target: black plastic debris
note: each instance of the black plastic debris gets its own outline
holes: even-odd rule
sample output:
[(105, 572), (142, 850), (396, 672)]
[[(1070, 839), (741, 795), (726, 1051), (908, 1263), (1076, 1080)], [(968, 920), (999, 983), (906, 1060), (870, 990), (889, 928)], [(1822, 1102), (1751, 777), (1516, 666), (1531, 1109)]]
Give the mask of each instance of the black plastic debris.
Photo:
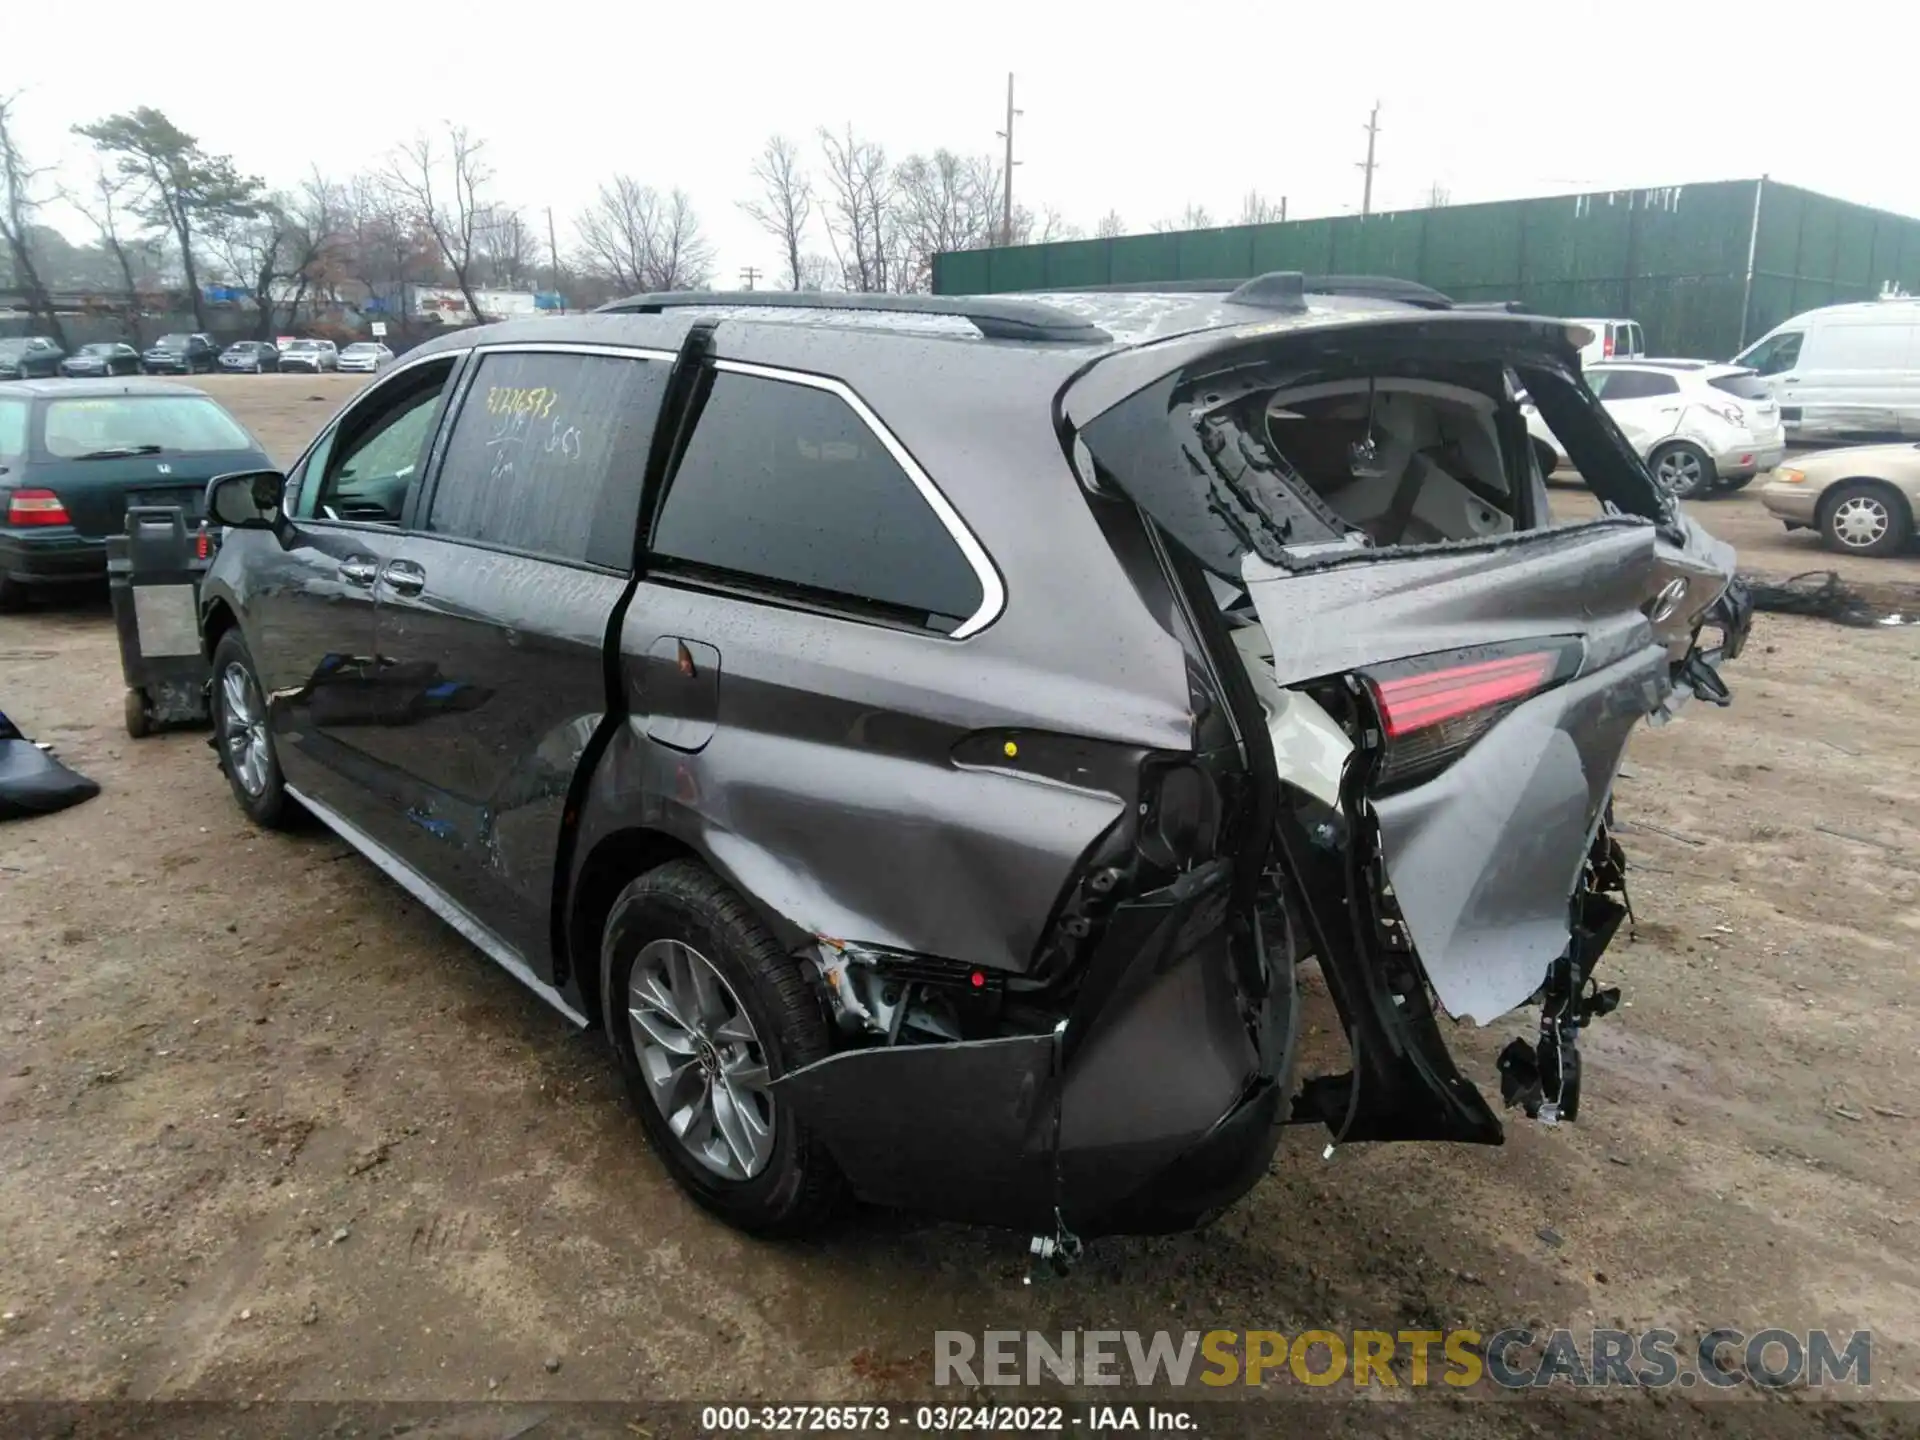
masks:
[(1920, 610), (1903, 612), (1875, 605), (1859, 590), (1844, 583), (1836, 571), (1806, 571), (1775, 583), (1753, 576), (1740, 577), (1748, 587), (1754, 610), (1823, 619), (1839, 624), (1863, 628), (1872, 628), (1920, 623)]
[(46, 748), (26, 738), (6, 716), (0, 712), (0, 821), (53, 813), (92, 798), (101, 791), (98, 784), (63, 765)]

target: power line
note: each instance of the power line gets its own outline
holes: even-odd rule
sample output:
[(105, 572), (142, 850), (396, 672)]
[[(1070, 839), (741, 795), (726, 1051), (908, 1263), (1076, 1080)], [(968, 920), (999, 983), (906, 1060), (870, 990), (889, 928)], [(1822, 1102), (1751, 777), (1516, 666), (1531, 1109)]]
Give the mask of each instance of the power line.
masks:
[(995, 133), (1005, 141), (1002, 244), (1009, 245), (1013, 244), (1013, 169), (1019, 162), (1014, 159), (1014, 119), (1024, 113), (1014, 107), (1014, 75), (1010, 72), (1008, 78), (1006, 120), (1005, 129)]
[(755, 283), (762, 273), (756, 266), (743, 266), (740, 272), (746, 291), (751, 291), (755, 289)]
[(1368, 135), (1367, 152), (1365, 162), (1355, 162), (1364, 172), (1364, 181), (1362, 211), (1363, 218), (1370, 215), (1374, 172), (1377, 167), (1375, 156), (1376, 140), (1379, 129), (1378, 118), (1380, 103), (1376, 101), (1365, 129)]

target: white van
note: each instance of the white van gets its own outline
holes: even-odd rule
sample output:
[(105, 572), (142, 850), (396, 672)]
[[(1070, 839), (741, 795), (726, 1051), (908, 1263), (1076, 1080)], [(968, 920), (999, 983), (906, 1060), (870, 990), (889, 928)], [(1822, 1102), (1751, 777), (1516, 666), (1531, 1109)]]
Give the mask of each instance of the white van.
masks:
[(1574, 318), (1568, 322), (1591, 331), (1593, 337), (1580, 353), (1583, 367), (1608, 360), (1642, 359), (1645, 355), (1644, 335), (1638, 323), (1626, 319)]
[(1920, 298), (1898, 297), (1821, 308), (1791, 318), (1736, 357), (1733, 363), (1755, 369), (1778, 400), (1788, 436), (1798, 439), (1831, 439), (1875, 435), (1920, 437)]

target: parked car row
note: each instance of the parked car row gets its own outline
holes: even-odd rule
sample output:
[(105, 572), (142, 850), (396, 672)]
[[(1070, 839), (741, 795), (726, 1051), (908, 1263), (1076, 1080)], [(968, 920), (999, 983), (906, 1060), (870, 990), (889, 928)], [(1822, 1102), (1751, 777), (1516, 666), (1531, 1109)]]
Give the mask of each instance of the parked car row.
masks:
[(143, 351), (123, 342), (88, 343), (69, 354), (45, 336), (0, 338), (0, 380), (67, 377), (94, 378), (141, 374), (260, 373), (288, 370), (316, 373), (327, 371), (374, 373), (386, 368), (397, 357), (387, 345), (376, 341), (350, 343), (343, 351), (330, 339), (295, 339), (282, 348), (269, 341), (237, 341), (222, 348), (211, 335), (196, 332), (165, 334)]

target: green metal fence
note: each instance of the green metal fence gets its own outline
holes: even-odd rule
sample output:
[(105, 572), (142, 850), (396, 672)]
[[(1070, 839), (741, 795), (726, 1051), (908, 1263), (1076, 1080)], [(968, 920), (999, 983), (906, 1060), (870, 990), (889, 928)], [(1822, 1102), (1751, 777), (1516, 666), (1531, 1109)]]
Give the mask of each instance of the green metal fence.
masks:
[(1889, 285), (1920, 291), (1920, 221), (1767, 180), (1611, 192), (1213, 229), (948, 253), (935, 257), (933, 281), (936, 294), (967, 295), (1178, 280), (1237, 280), (1274, 270), (1395, 276), (1420, 281), (1461, 300), (1518, 300), (1549, 314), (1639, 319), (1652, 354), (1726, 357), (1793, 314), (1819, 306), (1874, 297)]

